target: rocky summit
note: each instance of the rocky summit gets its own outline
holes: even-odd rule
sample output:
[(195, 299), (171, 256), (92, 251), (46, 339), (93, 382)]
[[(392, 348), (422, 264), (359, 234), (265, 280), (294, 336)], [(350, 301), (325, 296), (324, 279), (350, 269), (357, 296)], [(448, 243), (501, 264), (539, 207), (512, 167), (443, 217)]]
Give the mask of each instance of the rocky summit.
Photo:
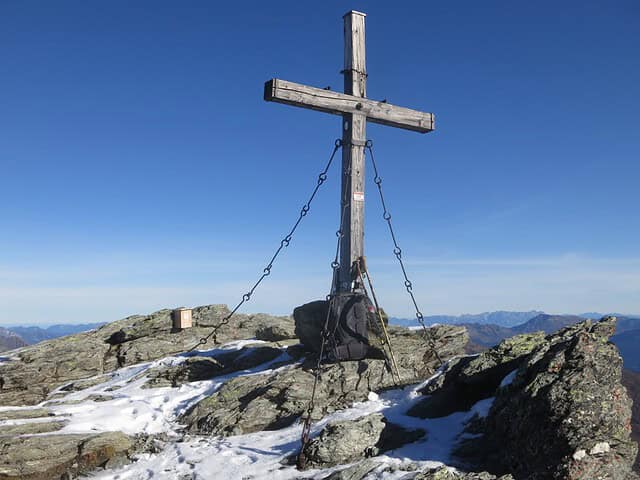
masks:
[[(0, 365), (0, 479), (50, 480), (68, 479), (87, 474), (98, 479), (225, 479), (246, 478), (301, 479), (504, 480), (585, 479), (639, 480), (633, 468), (638, 446), (631, 438), (631, 402), (621, 382), (621, 358), (609, 339), (615, 330), (616, 319), (608, 316), (599, 322), (585, 321), (547, 335), (537, 332), (521, 334), (477, 355), (464, 354), (469, 338), (464, 326), (436, 325), (426, 331), (390, 326), (389, 335), (400, 375), (397, 379), (384, 359), (376, 358), (322, 364), (312, 406), (310, 402), (317, 357), (313, 347), (313, 328), (300, 323), (301, 316), (237, 315), (208, 343), (190, 351), (230, 311), (222, 304), (193, 309), (194, 327), (174, 332), (169, 310), (119, 320), (91, 331), (5, 352)], [(301, 419), (310, 412), (312, 420), (311, 437), (303, 450), (305, 470), (295, 468), (300, 449)]]
[[(229, 311), (226, 305), (210, 305), (193, 309), (194, 328), (173, 331), (170, 309), (162, 310), (149, 315), (135, 315), (103, 326), (95, 330), (39, 343), (32, 346), (13, 351), (6, 362), (0, 364), (0, 405), (32, 405), (48, 399), (57, 388), (64, 385), (64, 390), (55, 394), (61, 394), (69, 390), (86, 387), (89, 378), (100, 382), (100, 375), (109, 373), (126, 366), (148, 361), (183, 352), (195, 346)], [(220, 343), (246, 338), (255, 338), (267, 340), (279, 340), (285, 338), (294, 338), (294, 324), (290, 318), (259, 315), (235, 315), (233, 324), (226, 325), (220, 329), (216, 340)]]

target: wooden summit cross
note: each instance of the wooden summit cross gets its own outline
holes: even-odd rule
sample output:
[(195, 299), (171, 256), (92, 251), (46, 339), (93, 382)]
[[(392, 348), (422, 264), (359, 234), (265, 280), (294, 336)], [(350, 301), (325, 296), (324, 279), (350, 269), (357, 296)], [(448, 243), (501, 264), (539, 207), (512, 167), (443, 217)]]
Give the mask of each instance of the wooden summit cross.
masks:
[(340, 266), (338, 278), (338, 292), (349, 292), (351, 288), (354, 262), (364, 255), (364, 173), (365, 169), (364, 152), (366, 141), (366, 121), (426, 133), (434, 130), (434, 115), (366, 98), (365, 31), (365, 13), (351, 11), (344, 15), (344, 71), (344, 94), (277, 79), (271, 79), (265, 83), (264, 100), (306, 108), (342, 116), (342, 198), (347, 199), (349, 205), (346, 209), (340, 249)]

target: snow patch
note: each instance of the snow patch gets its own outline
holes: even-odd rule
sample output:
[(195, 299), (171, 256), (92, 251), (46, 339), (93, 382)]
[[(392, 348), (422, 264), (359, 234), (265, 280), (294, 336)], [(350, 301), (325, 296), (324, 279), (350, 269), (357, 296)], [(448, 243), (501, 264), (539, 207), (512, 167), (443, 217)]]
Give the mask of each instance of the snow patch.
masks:
[[(48, 408), (68, 422), (58, 433), (74, 433), (120, 431), (131, 435), (165, 433), (174, 438), (179, 436), (178, 418), (191, 406), (218, 390), (224, 383), (235, 377), (267, 374), (298, 365), (285, 351), (277, 358), (254, 368), (204, 381), (186, 383), (177, 388), (142, 388), (152, 369), (178, 365), (191, 356), (215, 356), (224, 352), (262, 343), (255, 340), (244, 340), (227, 344), (220, 348), (187, 353), (129, 367), (99, 377), (108, 379), (101, 383), (76, 392), (55, 391), (65, 397), (44, 402), (39, 406)], [(320, 479), (347, 465), (329, 469), (300, 472), (289, 461), (299, 450), (302, 425), (298, 422), (280, 430), (225, 437), (187, 435), (179, 441), (168, 442), (160, 453), (139, 455), (136, 462), (114, 470), (96, 472), (90, 477), (99, 480), (172, 480), (180, 478), (219, 480), (243, 479), (290, 480), (302, 478)], [(374, 458), (379, 464), (366, 478), (395, 480), (406, 478), (408, 467), (434, 468), (451, 462), (451, 449), (464, 437), (463, 430), (466, 423), (475, 416), (486, 416), (492, 404), (493, 398), (480, 401), (468, 412), (458, 412), (443, 418), (422, 419), (405, 415), (410, 408), (425, 397), (419, 391), (447, 368), (444, 364), (432, 377), (419, 384), (378, 393), (370, 392), (366, 400), (327, 416), (313, 425), (311, 435), (316, 437), (329, 422), (356, 419), (379, 411), (391, 422), (411, 430), (421, 428), (429, 433), (422, 439)], [(291, 363), (276, 367), (284, 361)], [(102, 401), (94, 401), (96, 394)], [(388, 467), (392, 467), (396, 472), (389, 472)]]
[(607, 442), (599, 442), (591, 449), (589, 453), (592, 455), (596, 455), (604, 453), (608, 453), (610, 450), (610, 444)]
[(583, 459), (587, 456), (587, 454), (586, 450), (582, 449), (578, 449), (573, 455), (573, 459), (577, 461), (579, 461)]
[[(69, 416), (69, 423), (57, 433), (76, 433), (118, 431), (131, 435), (142, 433), (150, 434), (171, 433), (181, 427), (175, 421), (193, 405), (216, 391), (227, 381), (234, 377), (269, 373), (273, 371), (270, 367), (277, 363), (291, 360), (290, 356), (283, 352), (280, 356), (255, 368), (246, 370), (204, 381), (185, 383), (179, 387), (142, 388), (148, 379), (147, 372), (155, 368), (174, 366), (184, 362), (186, 357), (167, 357), (160, 360), (125, 368), (112, 373), (110, 379), (105, 382), (65, 396), (61, 404), (59, 400), (44, 402), (55, 414)], [(221, 350), (240, 349), (243, 345), (234, 341), (232, 346)], [(98, 402), (91, 400), (90, 395), (99, 395), (102, 400)], [(290, 365), (280, 368), (290, 368)]]
[[(219, 437), (186, 437), (184, 442), (170, 444), (159, 455), (144, 455), (135, 463), (114, 471), (98, 474), (94, 478), (104, 480), (135, 480), (148, 478), (151, 471), (154, 479), (199, 478), (228, 480), (246, 478), (276, 480), (289, 480), (301, 478), (301, 474), (294, 466), (288, 465), (288, 459), (297, 454), (300, 445), (301, 425), (297, 424), (280, 430), (259, 432), (223, 438)], [(402, 466), (417, 465), (421, 468), (435, 468), (451, 461), (451, 451), (459, 439), (465, 423), (476, 415), (486, 415), (494, 399), (487, 399), (477, 403), (469, 412), (461, 412), (437, 419), (421, 419), (407, 416), (405, 412), (422, 397), (418, 392), (421, 384), (378, 394), (371, 392), (366, 401), (355, 403), (352, 407), (329, 415), (313, 425), (312, 436), (317, 436), (328, 423), (336, 421), (355, 420), (369, 414), (380, 412), (390, 421), (409, 429), (422, 428), (429, 432), (426, 438), (375, 458), (381, 465), (373, 470), (367, 478), (401, 479), (406, 475), (407, 471), (401, 471)], [(304, 471), (304, 478), (323, 478), (332, 471), (346, 467), (342, 466), (330, 469)], [(386, 471), (390, 465), (401, 470), (393, 473)]]

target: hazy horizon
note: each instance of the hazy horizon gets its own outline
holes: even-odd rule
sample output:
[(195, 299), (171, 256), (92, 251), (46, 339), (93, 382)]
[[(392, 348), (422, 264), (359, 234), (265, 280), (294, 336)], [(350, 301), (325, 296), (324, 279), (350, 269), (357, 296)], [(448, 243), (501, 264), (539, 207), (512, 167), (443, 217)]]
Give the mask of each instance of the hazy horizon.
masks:
[[(541, 309), (523, 310), (513, 310), (498, 309), (478, 312), (466, 312), (457, 314), (443, 313), (433, 313), (425, 314), (425, 318), (445, 316), (457, 317), (468, 316), (478, 316), (486, 314), (501, 313), (530, 313), (537, 312), (552, 315), (572, 315), (583, 316), (591, 314), (604, 315), (615, 314), (628, 317), (636, 317), (640, 318), (640, 313), (634, 313), (614, 311), (592, 312), (552, 312)], [(134, 315), (145, 315), (154, 313), (159, 310), (154, 311), (130, 313), (120, 318), (115, 318), (107, 320), (87, 321), (73, 321), (62, 323), (57, 322), (49, 323), (45, 322), (41, 323), (5, 323), (0, 319), (0, 327), (6, 328), (21, 327), (27, 328), (32, 327), (46, 328), (55, 326), (108, 323), (122, 319)], [(238, 312), (251, 315), (263, 313), (275, 316), (288, 316), (292, 313), (279, 313), (259, 311)], [(415, 315), (401, 316), (394, 315), (391, 313), (388, 317), (404, 320), (410, 320), (415, 319)], [(205, 305), (190, 305), (191, 309)]]

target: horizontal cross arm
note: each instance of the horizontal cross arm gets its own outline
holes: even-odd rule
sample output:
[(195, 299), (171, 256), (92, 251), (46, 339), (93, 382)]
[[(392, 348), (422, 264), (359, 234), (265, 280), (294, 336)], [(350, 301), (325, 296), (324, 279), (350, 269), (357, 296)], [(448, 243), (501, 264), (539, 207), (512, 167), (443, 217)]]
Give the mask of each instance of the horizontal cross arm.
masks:
[(424, 133), (434, 130), (434, 114), (396, 106), (383, 102), (303, 85), (278, 79), (272, 79), (265, 83), (264, 97), (265, 101), (271, 101), (315, 110), (338, 115), (349, 113), (360, 113), (366, 115), (368, 121), (376, 123)]

